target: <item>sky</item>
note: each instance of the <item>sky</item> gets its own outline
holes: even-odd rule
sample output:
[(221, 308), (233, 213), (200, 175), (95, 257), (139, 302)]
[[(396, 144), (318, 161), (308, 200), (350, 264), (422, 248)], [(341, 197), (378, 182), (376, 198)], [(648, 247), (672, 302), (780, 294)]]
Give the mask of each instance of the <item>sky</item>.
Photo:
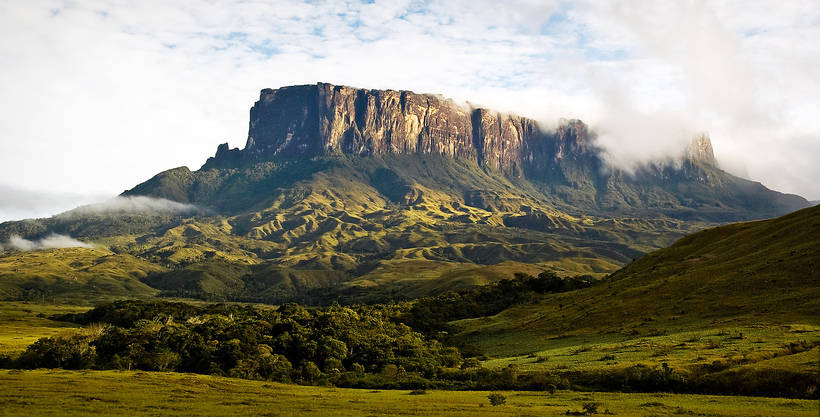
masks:
[(222, 142), (243, 148), (247, 135), (249, 109), (263, 88), (322, 82), (368, 88), (390, 88), (442, 94), (459, 102), (532, 117), (548, 128), (560, 118), (578, 118), (593, 126), (611, 164), (625, 168), (679, 152), (694, 133), (709, 132), (721, 167), (777, 190), (820, 200), (820, 9), (817, 1), (561, 1), (557, 0), (500, 2), (476, 0), (422, 1), (220, 1), (212, 0), (118, 1), (0, 0), (0, 220), (45, 216), (112, 197), (164, 170), (184, 165), (197, 170)]

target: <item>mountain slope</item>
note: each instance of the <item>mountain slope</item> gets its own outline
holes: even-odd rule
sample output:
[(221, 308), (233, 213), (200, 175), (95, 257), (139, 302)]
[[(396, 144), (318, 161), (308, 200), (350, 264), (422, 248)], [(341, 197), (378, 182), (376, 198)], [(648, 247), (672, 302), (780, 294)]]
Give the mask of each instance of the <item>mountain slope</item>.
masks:
[(152, 274), (164, 272), (164, 268), (129, 254), (116, 254), (101, 248), (65, 248), (13, 253), (0, 257), (0, 300), (28, 300), (58, 304), (67, 303), (79, 303), (84, 304), (113, 299), (151, 298), (160, 292), (141, 281)]
[(555, 131), (543, 131), (534, 120), (477, 109), (465, 109), (442, 97), (402, 91), (365, 90), (321, 84), (264, 90), (252, 109), (247, 145), (241, 150), (222, 145), (198, 172), (182, 167), (165, 171), (124, 193), (124, 197), (152, 197), (196, 205), (200, 211), (185, 213), (143, 212), (117, 213), (86, 211), (0, 225), (0, 242), (15, 234), (32, 240), (55, 232), (97, 243), (118, 254), (127, 254), (157, 267), (144, 281), (168, 294), (206, 298), (281, 302), (310, 291), (308, 301), (327, 302), (336, 294), (369, 294), (384, 299), (417, 296), (510, 278), (517, 271), (555, 270), (562, 274), (604, 276), (642, 254), (667, 245), (686, 234), (722, 222), (770, 217), (807, 206), (805, 199), (768, 190), (760, 184), (732, 176), (718, 168), (707, 136), (699, 136), (680, 160), (649, 164), (631, 174), (607, 166), (595, 144), (595, 135), (580, 120), (563, 121)]
[(492, 352), (513, 340), (529, 340), (534, 342), (513, 349), (532, 350), (555, 343), (571, 335), (628, 335), (656, 334), (660, 331), (717, 327), (741, 324), (776, 324), (805, 323), (817, 326), (820, 322), (820, 207), (812, 207), (776, 219), (727, 225), (702, 231), (683, 238), (670, 247), (652, 252), (618, 271), (604, 284), (572, 292), (546, 296), (535, 304), (516, 306), (493, 317), (459, 322), (463, 330), (460, 337)]

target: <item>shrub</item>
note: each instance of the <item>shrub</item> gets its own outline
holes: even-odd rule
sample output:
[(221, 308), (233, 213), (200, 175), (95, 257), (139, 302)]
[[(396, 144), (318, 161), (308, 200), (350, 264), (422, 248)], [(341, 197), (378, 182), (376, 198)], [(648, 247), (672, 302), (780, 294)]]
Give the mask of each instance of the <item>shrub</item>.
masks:
[(506, 398), (504, 395), (497, 393), (493, 393), (487, 396), (491, 405), (494, 406), (504, 405), (506, 402)]
[(353, 363), (351, 366), (351, 371), (360, 376), (365, 374), (365, 367), (362, 365), (358, 363)]
[(477, 368), (481, 366), (479, 359), (475, 358), (469, 358), (464, 360), (461, 366), (461, 369), (464, 369)]
[(585, 414), (597, 414), (598, 410), (599, 404), (594, 402), (586, 402), (582, 404), (582, 410), (583, 408)]

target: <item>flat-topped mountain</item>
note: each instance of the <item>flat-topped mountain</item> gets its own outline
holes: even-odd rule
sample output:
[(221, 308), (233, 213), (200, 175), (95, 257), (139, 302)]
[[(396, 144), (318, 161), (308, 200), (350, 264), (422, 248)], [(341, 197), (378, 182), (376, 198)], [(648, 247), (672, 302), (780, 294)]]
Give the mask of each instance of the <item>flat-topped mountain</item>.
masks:
[[(43, 219), (0, 224), (0, 242), (15, 234), (31, 240), (57, 233), (96, 243), (104, 248), (47, 251), (47, 256), (63, 257), (68, 272), (39, 271), (31, 257), (46, 256), (46, 252), (11, 258), (0, 264), (0, 276), (14, 277), (0, 287), (0, 298), (24, 297), (46, 277), (56, 280), (52, 292), (100, 291), (104, 288), (133, 288), (137, 292), (235, 300), (324, 302), (341, 295), (349, 299), (411, 297), (509, 278), (516, 272), (535, 273), (548, 268), (563, 274), (606, 275), (642, 254), (667, 245), (686, 234), (718, 223), (772, 217), (808, 206), (806, 199), (769, 190), (759, 183), (736, 177), (719, 169), (708, 135), (697, 136), (678, 161), (658, 161), (629, 172), (607, 165), (590, 128), (578, 120), (562, 121), (555, 130), (544, 130), (532, 119), (480, 109), (467, 109), (439, 96), (400, 91), (367, 90), (322, 84), (263, 90), (252, 108), (245, 149), (229, 149), (225, 143), (197, 172), (181, 167), (165, 171), (125, 192), (123, 196), (163, 198), (198, 208), (194, 212), (126, 213), (85, 210)], [(82, 287), (83, 277), (94, 280), (100, 264), (109, 265), (116, 277), (131, 277), (127, 285)], [(64, 274), (77, 280), (60, 284)]]
[[(389, 90), (370, 90), (320, 83), (263, 90), (251, 110), (247, 142), (244, 149), (231, 149), (223, 143), (199, 172), (215, 169), (235, 169), (266, 161), (288, 162), (313, 159), (366, 158), (443, 157), (474, 165), (490, 174), (529, 181), (554, 207), (577, 214), (624, 215), (663, 215), (676, 218), (721, 221), (744, 220), (776, 216), (808, 206), (806, 199), (770, 191), (758, 183), (739, 178), (720, 170), (708, 134), (695, 136), (687, 149), (681, 149), (682, 160), (646, 164), (634, 172), (624, 172), (605, 163), (600, 149), (595, 146), (595, 134), (581, 120), (561, 120), (554, 130), (544, 130), (533, 119), (476, 108), (466, 108), (438, 95)], [(187, 183), (197, 183), (198, 177), (186, 169), (178, 169), (161, 175), (125, 193), (131, 195), (153, 195), (225, 208), (223, 204), (201, 193), (198, 186), (184, 190), (157, 185), (161, 178), (172, 177)], [(459, 195), (487, 192), (480, 187), (458, 191)], [(409, 183), (419, 182), (419, 178), (408, 178)], [(399, 198), (411, 198), (415, 191)]]
[(341, 154), (364, 156), (396, 154), (428, 154), (464, 158), (505, 173), (516, 175), (544, 170), (545, 162), (577, 156), (592, 149), (586, 125), (577, 120), (567, 121), (555, 132), (548, 133), (541, 130), (535, 121), (523, 117), (498, 113), (483, 109), (468, 109), (440, 96), (393, 90), (368, 90), (320, 83), (315, 85), (306, 85), (262, 90), (260, 98), (251, 109), (247, 143), (242, 151), (230, 151), (223, 145), (210, 165), (219, 165), (236, 158), (248, 161), (278, 157), (283, 158), (323, 156)]

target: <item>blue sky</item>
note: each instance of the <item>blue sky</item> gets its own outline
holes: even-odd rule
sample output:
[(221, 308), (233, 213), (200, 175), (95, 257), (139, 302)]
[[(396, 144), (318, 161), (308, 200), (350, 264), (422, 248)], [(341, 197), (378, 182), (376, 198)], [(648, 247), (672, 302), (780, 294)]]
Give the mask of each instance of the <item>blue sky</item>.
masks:
[(248, 110), (261, 89), (321, 81), (360, 87), (402, 89), (443, 94), (458, 101), (534, 117), (548, 129), (560, 117), (580, 118), (595, 127), (612, 164), (628, 168), (648, 159), (676, 154), (694, 132), (709, 131), (721, 164), (729, 171), (760, 181), (773, 188), (820, 200), (820, 87), (814, 77), (820, 61), (820, 7), (814, 2), (780, 2), (775, 9), (767, 1), (514, 1), (501, 3), (488, 1), (163, 1), (125, 2), (110, 0), (64, 1), (0, 2), (0, 192), (0, 220), (45, 215), (118, 193), (165, 169), (183, 165), (197, 169), (222, 141), (241, 147), (246, 140)]

